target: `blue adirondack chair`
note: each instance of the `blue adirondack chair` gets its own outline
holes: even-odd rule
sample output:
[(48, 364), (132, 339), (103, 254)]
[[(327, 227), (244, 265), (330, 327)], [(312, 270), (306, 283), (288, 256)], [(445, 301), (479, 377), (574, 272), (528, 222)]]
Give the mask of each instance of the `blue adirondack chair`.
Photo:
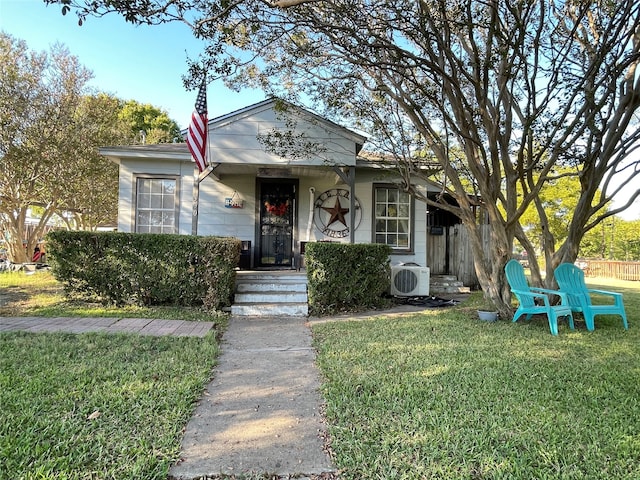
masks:
[[(584, 278), (584, 272), (578, 267), (571, 263), (564, 263), (555, 268), (554, 275), (560, 290), (567, 294), (569, 303), (573, 312), (579, 312), (583, 314), (587, 329), (592, 332), (595, 327), (593, 318), (597, 315), (621, 315), (624, 328), (628, 330), (628, 325), (627, 318), (623, 302), (623, 297), (621, 293), (594, 289), (589, 289), (586, 285)], [(598, 294), (613, 298), (613, 304), (592, 304), (591, 294)]]
[[(513, 259), (505, 265), (505, 272), (511, 291), (516, 297), (519, 304), (512, 321), (516, 322), (522, 315), (526, 315), (525, 319), (530, 320), (533, 314), (544, 314), (548, 317), (549, 327), (552, 335), (558, 335), (558, 317), (567, 317), (569, 326), (573, 331), (574, 327), (572, 312), (571, 308), (568, 304), (568, 300), (565, 294), (559, 291), (540, 288), (530, 287), (526, 278), (522, 265), (517, 260)], [(558, 295), (561, 299), (561, 303), (557, 305), (551, 305), (549, 295)]]

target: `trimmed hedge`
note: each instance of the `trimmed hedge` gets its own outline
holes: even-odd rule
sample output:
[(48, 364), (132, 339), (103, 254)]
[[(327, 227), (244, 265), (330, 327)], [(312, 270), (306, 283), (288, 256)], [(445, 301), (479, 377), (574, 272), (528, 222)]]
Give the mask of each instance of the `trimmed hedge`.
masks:
[(389, 303), (386, 296), (390, 283), (390, 267), (389, 256), (392, 250), (388, 245), (372, 244), (353, 244), (322, 242), (306, 243), (305, 254), (305, 265), (307, 270), (309, 306), (310, 313), (314, 315), (325, 315), (345, 311), (355, 311), (381, 307)]
[(189, 236), (181, 235), (102, 232), (53, 231), (47, 235), (47, 256), (55, 278), (63, 284), (66, 294), (97, 298), (104, 303), (122, 304), (203, 306), (208, 309), (216, 310), (231, 304), (235, 286), (235, 268), (239, 263), (241, 242), (234, 238)]

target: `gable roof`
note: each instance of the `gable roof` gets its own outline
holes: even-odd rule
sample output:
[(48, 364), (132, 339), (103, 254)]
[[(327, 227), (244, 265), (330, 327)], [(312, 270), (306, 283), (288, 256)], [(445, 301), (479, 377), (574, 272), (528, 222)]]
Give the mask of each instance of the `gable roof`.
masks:
[[(244, 142), (237, 143), (240, 149), (247, 148), (247, 140), (255, 142), (258, 135), (268, 135), (271, 128), (276, 129), (288, 128), (287, 121), (291, 117), (299, 119), (307, 125), (323, 132), (322, 138), (327, 137), (339, 138), (341, 142), (355, 146), (355, 156), (361, 149), (367, 138), (363, 135), (341, 126), (310, 111), (274, 97), (226, 114), (208, 120), (210, 141), (209, 146), (211, 152), (218, 148), (218, 141), (222, 132), (226, 134), (237, 125), (250, 124), (254, 121), (261, 128), (265, 128), (264, 132), (248, 134), (246, 128), (238, 137), (245, 135)], [(99, 152), (116, 162), (126, 158), (134, 159), (178, 160), (188, 162), (192, 161), (186, 142), (168, 144), (136, 145), (108, 146), (99, 148)], [(275, 116), (278, 122), (286, 127), (277, 127), (268, 123), (265, 119), (270, 115)], [(220, 141), (224, 144), (223, 151), (229, 149), (228, 137)], [(245, 163), (236, 152), (235, 156), (239, 163)], [(185, 137), (188, 129), (182, 129), (181, 134)], [(285, 114), (287, 118), (278, 118), (279, 113)]]
[[(336, 134), (349, 139), (357, 145), (356, 153), (360, 151), (367, 138), (366, 136), (353, 131), (306, 109), (281, 99), (275, 97), (271, 97), (262, 101), (235, 111), (210, 119), (208, 122), (210, 132), (215, 129), (254, 115), (267, 110), (272, 110), (301, 118), (301, 119), (322, 125), (322, 127)], [(181, 132), (186, 135), (187, 129), (185, 129)]]

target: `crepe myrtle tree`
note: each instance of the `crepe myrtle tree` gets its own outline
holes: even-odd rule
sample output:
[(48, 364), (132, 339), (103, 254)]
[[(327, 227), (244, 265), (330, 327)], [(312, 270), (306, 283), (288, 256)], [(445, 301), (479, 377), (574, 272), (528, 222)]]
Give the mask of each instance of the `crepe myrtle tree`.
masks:
[[(444, 177), (444, 190), (456, 201), (447, 204), (443, 195), (438, 206), (458, 215), (469, 230), (477, 275), (486, 296), (506, 315), (510, 310), (510, 294), (503, 270), (516, 239), (533, 259), (544, 258), (547, 282), (552, 281), (551, 271), (561, 262), (574, 262), (584, 234), (631, 205), (640, 192), (637, 188), (620, 207), (611, 208), (611, 201), (625, 185), (638, 181), (640, 133), (636, 113), (640, 104), (640, 76), (636, 70), (640, 57), (640, 3), (635, 0), (483, 0), (288, 0), (46, 0), (61, 5), (63, 13), (76, 12), (81, 23), (89, 17), (118, 12), (131, 22), (153, 24), (175, 21), (186, 22), (207, 45), (201, 58), (190, 60), (185, 85), (193, 88), (203, 78), (223, 77), (230, 86), (250, 85), (291, 100), (308, 102), (342, 120), (351, 119), (367, 129), (394, 157), (407, 189), (414, 193), (415, 176), (426, 175), (415, 152), (425, 152), (438, 163)], [(559, 243), (552, 233), (541, 193), (547, 184), (564, 176), (576, 177), (579, 185), (565, 240)], [(540, 221), (542, 256), (536, 253), (520, 219), (530, 205), (536, 209)], [(475, 211), (479, 202), (491, 227), (491, 249), (483, 251)], [(531, 261), (533, 282), (542, 283), (539, 262)]]
[[(171, 141), (181, 131), (164, 110), (148, 105), (143, 105), (133, 100), (125, 101), (108, 94), (95, 92), (87, 86), (93, 75), (62, 45), (58, 44), (43, 52), (31, 51), (25, 42), (0, 31), (0, 175), (0, 231), (6, 241), (9, 259), (17, 263), (29, 261), (34, 248), (52, 223), (71, 229), (95, 230), (102, 225), (114, 225), (117, 219), (118, 166), (99, 155), (98, 146), (128, 144), (141, 129), (148, 129), (151, 141)], [(26, 221), (29, 214), (38, 220), (28, 229)]]
[[(67, 167), (67, 158), (74, 158), (75, 148), (79, 136), (75, 128), (83, 125), (76, 122), (76, 113), (91, 75), (62, 45), (54, 45), (49, 52), (31, 52), (25, 42), (0, 32), (0, 120), (2, 124), (0, 131), (0, 226), (6, 239), (9, 257), (12, 261), (21, 263), (32, 259), (30, 254), (43, 234), (50, 219), (60, 210), (72, 179), (67, 176), (73, 170)], [(25, 228), (28, 212), (32, 209), (37, 209), (40, 217), (38, 223), (29, 231)]]

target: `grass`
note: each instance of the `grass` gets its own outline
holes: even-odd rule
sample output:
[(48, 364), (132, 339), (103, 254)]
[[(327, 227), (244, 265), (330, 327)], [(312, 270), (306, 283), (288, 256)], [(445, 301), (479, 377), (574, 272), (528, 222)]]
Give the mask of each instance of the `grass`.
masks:
[(178, 461), (182, 431), (192, 414), (195, 404), (210, 376), (219, 349), (212, 334), (203, 338), (149, 337), (131, 335), (2, 333), (0, 337), (0, 456), (0, 479), (162, 479), (167, 477), (170, 465)]
[[(0, 333), (0, 476), (0, 480), (137, 479), (165, 479), (171, 465), (179, 459), (182, 433), (211, 375), (218, 353), (216, 331), (203, 338), (153, 337), (130, 335), (80, 334), (82, 335), (12, 333)], [(85, 316), (138, 317), (217, 321), (221, 329), (225, 318), (196, 309), (130, 307), (121, 309), (65, 299), (61, 288), (47, 271), (25, 276), (22, 272), (0, 273), (0, 316)]]
[(531, 321), (485, 323), (476, 320), (475, 309), (483, 300), (476, 294), (462, 306), (406, 316), (317, 324), (313, 329), (323, 381), (328, 426), (334, 458), (345, 479), (502, 479), (525, 478), (548, 479), (640, 479), (640, 330), (637, 325), (640, 311), (640, 285), (628, 282), (614, 285), (603, 283), (591, 286), (623, 292), (631, 330), (625, 332), (619, 317), (596, 317), (596, 330), (588, 333), (580, 320), (572, 333), (563, 321), (558, 338), (551, 336), (546, 319), (536, 318)]
[[(623, 292), (631, 329), (624, 331), (618, 317), (596, 317), (596, 331), (588, 332), (579, 320), (573, 332), (562, 321), (558, 338), (550, 334), (546, 320), (481, 322), (476, 319), (476, 308), (484, 302), (477, 293), (461, 305), (411, 315), (375, 317), (357, 321), (336, 321), (313, 325), (313, 334), (321, 369), (332, 455), (344, 479), (601, 479), (640, 479), (640, 338), (640, 283), (603, 281), (591, 286)], [(0, 479), (165, 479), (170, 465), (178, 459), (181, 433), (212, 370), (218, 352), (214, 334), (204, 338), (143, 337), (134, 335), (1, 333), (0, 342)], [(66, 301), (54, 280), (40, 273), (30, 276), (0, 275), (0, 315), (82, 314), (84, 307), (116, 317), (123, 311)], [(166, 319), (181, 312), (160, 309)], [(151, 308), (134, 315), (156, 315)]]
[(123, 307), (107, 306), (97, 303), (92, 303), (82, 300), (76, 300), (65, 297), (61, 284), (57, 282), (51, 273), (47, 271), (39, 271), (31, 275), (21, 272), (0, 272), (0, 316), (89, 317), (131, 317), (142, 318), (175, 319), (194, 321), (214, 321), (223, 326), (226, 317), (215, 312), (211, 312), (198, 308), (162, 306), (153, 306), (147, 307), (131, 305)]

